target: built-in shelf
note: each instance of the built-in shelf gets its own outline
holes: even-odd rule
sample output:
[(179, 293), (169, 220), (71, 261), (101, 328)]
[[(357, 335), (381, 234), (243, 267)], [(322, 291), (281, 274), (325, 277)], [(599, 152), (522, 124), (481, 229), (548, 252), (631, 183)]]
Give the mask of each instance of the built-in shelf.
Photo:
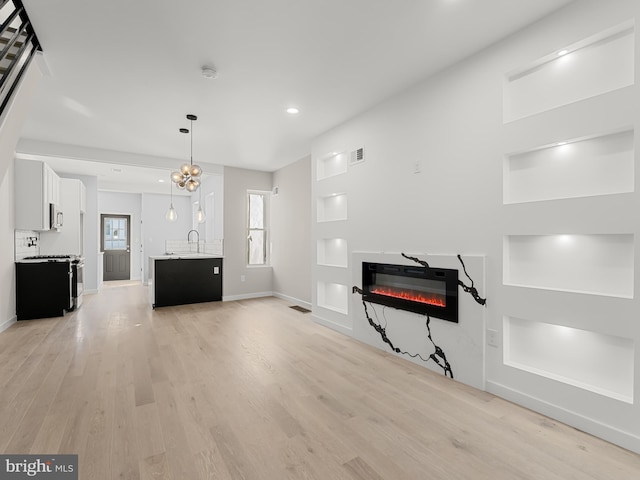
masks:
[(325, 222), (345, 220), (347, 219), (347, 195), (343, 193), (317, 198), (317, 222)]
[(504, 92), (504, 121), (508, 122), (634, 84), (634, 30), (633, 21), (625, 23), (601, 32), (579, 42), (564, 47), (509, 73), (505, 79)]
[(604, 16), (576, 37), (577, 29), (551, 30), (543, 50), (516, 49), (511, 52), (516, 62), (503, 70), (502, 97), (503, 206), (501, 212), (503, 237), (502, 282), (499, 298), (499, 314), (487, 322), (484, 359), (498, 381), (486, 381), (493, 391), (561, 419), (569, 419), (580, 428), (603, 433), (618, 443), (626, 434), (630, 440), (636, 432), (626, 433), (627, 423), (637, 405), (639, 363), (636, 357), (638, 304), (635, 298), (635, 280), (637, 223), (633, 214), (637, 202), (635, 130), (637, 119), (635, 75), (637, 50), (633, 14), (628, 12), (627, 21), (616, 25)]
[(348, 314), (348, 296), (349, 290), (347, 285), (335, 283), (323, 282), (317, 282), (317, 302), (318, 306), (346, 315)]
[(634, 340), (559, 325), (505, 316), (503, 324), (504, 364), (629, 403), (633, 403), (634, 379)]
[(324, 324), (342, 331), (350, 331), (349, 307), (348, 268), (349, 262), (347, 240), (348, 236), (346, 231), (348, 216), (348, 196), (349, 186), (347, 173), (350, 165), (350, 152), (336, 150), (317, 159), (314, 166), (315, 180), (313, 187), (315, 200), (316, 222), (315, 232), (316, 250), (316, 260), (314, 269), (313, 280), (316, 286), (314, 302), (314, 318)]
[(348, 256), (347, 241), (342, 238), (325, 238), (317, 240), (317, 264), (327, 266), (344, 267), (345, 269), (348, 265)]
[(316, 176), (317, 180), (321, 180), (327, 178), (342, 174), (347, 172), (349, 155), (347, 152), (334, 152), (319, 160), (318, 159)]
[(504, 240), (503, 277), (504, 284), (508, 285), (550, 289), (573, 292), (633, 298), (634, 284), (634, 236), (630, 234), (568, 234), (566, 235), (516, 235), (506, 236)]
[(503, 181), (505, 204), (612, 194), (634, 192), (634, 131), (628, 130), (620, 132), (581, 140), (570, 140), (530, 151), (506, 156)]

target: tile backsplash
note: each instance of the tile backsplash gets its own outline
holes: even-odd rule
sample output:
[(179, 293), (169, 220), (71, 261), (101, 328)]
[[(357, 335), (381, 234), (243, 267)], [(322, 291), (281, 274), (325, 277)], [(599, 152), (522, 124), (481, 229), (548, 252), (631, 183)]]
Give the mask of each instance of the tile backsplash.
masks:
[(165, 243), (165, 252), (174, 254), (185, 253), (194, 253), (198, 252), (213, 255), (223, 255), (223, 240), (219, 239), (208, 242), (189, 242), (185, 240), (167, 240)]
[(15, 230), (14, 239), (14, 244), (15, 260), (21, 259), (27, 256), (39, 255), (40, 253), (39, 240), (40, 242), (40, 232), (19, 230)]

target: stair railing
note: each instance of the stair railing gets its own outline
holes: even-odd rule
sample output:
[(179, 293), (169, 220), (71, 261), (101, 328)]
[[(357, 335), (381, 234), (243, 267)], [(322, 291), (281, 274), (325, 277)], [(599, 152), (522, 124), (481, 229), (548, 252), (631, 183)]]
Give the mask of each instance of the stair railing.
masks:
[(0, 115), (2, 115), (11, 99), (15, 90), (19, 84), (21, 79), (35, 55), (41, 48), (38, 40), (21, 0), (0, 0), (0, 18), (2, 22), (0, 26), (0, 73)]

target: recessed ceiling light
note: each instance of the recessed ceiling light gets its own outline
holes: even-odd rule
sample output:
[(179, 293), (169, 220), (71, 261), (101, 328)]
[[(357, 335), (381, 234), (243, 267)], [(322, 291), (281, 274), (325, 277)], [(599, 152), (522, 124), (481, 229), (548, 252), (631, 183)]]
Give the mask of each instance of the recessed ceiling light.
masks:
[(299, 109), (295, 107), (290, 107), (286, 109), (286, 113), (294, 115), (299, 113)]
[(568, 50), (565, 49), (560, 51), (556, 54), (559, 56), (563, 56), (569, 53)]
[(166, 181), (163, 179), (159, 179), (158, 181), (159, 183), (163, 183)]
[(567, 145), (568, 142), (564, 141), (560, 142), (559, 141), (556, 145), (556, 146), (560, 146)]

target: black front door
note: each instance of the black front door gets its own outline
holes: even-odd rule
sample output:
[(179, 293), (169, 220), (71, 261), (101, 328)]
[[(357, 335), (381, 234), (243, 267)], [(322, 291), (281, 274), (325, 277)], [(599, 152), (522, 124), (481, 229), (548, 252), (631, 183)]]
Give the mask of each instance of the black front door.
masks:
[(123, 215), (101, 214), (101, 248), (104, 253), (103, 276), (103, 281), (120, 280), (130, 280), (130, 241), (129, 237), (130, 223), (130, 215)]

